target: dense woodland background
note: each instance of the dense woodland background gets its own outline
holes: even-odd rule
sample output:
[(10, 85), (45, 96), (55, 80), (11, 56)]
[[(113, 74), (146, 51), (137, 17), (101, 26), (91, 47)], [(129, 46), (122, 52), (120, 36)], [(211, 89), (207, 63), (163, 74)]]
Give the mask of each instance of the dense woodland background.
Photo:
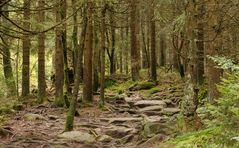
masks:
[[(180, 83), (182, 87), (183, 96), (178, 100), (177, 105), (180, 109), (180, 113), (177, 113), (176, 122), (184, 126), (171, 135), (171, 139), (164, 139), (163, 142), (173, 146), (184, 147), (186, 143), (189, 147), (197, 145), (204, 147), (208, 145), (215, 147), (238, 147), (239, 103), (239, 50), (239, 0), (233, 0), (50, 0), (0, 0), (0, 53), (1, 61), (0, 90), (1, 106), (0, 119), (6, 123), (10, 118), (6, 108), (11, 109), (20, 104), (40, 105), (49, 101), (53, 108), (63, 107), (67, 114), (64, 131), (73, 131), (74, 116), (78, 113), (79, 104), (91, 104), (98, 103), (94, 107), (106, 108), (109, 97), (108, 93), (124, 94), (130, 91), (137, 91), (149, 89), (151, 94), (157, 93), (159, 87), (163, 89), (167, 81), (172, 83), (169, 89)], [(163, 141), (158, 140), (158, 144)]]

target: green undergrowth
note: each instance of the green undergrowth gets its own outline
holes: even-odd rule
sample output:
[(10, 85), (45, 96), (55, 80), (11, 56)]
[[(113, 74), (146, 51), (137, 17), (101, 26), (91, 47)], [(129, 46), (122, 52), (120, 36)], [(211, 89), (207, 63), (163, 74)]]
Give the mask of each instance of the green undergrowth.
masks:
[[(232, 147), (233, 143), (236, 147), (236, 143), (231, 140), (232, 137), (230, 138), (225, 135), (226, 134), (225, 129), (223, 126), (214, 126), (216, 127), (212, 127), (197, 131), (183, 134), (178, 136), (177, 137), (166, 142), (166, 144), (172, 144), (176, 147), (184, 148), (191, 147), (205, 147), (210, 148), (221, 147), (225, 147), (231, 145)], [(232, 136), (231, 133), (230, 135)]]

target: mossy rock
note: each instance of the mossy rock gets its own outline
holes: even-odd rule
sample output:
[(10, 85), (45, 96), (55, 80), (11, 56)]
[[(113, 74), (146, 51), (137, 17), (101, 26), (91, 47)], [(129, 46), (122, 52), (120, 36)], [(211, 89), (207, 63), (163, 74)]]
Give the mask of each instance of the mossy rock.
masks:
[(147, 82), (142, 82), (136, 83), (129, 87), (130, 92), (131, 91), (144, 90), (150, 89), (156, 86), (157, 85), (153, 82), (149, 82), (145, 81)]
[(158, 87), (154, 87), (150, 89), (149, 88), (148, 92), (150, 95), (160, 92), (160, 89)]
[(169, 134), (169, 132), (168, 134), (169, 130), (165, 124), (153, 122), (146, 122), (143, 127), (142, 135), (146, 137), (152, 137), (160, 133), (167, 134), (165, 135)]

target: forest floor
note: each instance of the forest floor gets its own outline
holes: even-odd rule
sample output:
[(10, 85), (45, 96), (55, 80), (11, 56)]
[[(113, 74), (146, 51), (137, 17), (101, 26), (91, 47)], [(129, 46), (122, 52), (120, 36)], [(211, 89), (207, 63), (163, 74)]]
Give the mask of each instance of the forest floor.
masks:
[[(174, 136), (177, 129), (176, 116), (180, 111), (178, 106), (180, 101), (184, 95), (183, 87), (184, 83), (179, 79), (177, 79), (173, 76), (160, 77), (158, 85), (150, 89), (144, 90), (125, 90), (119, 93), (110, 89), (107, 90), (106, 95), (106, 104), (104, 108), (99, 108), (98, 104), (99, 100), (99, 96), (94, 96), (95, 99), (92, 105), (79, 105), (78, 111), (80, 115), (75, 117), (74, 131), (63, 133), (67, 109), (65, 108), (56, 108), (50, 102), (42, 105), (35, 105), (33, 106), (25, 105), (18, 111), (7, 121), (5, 122), (0, 131), (4, 136), (0, 137), (0, 147), (19, 148), (17, 147), (44, 148), (52, 147), (55, 148), (73, 147), (78, 148), (92, 148), (97, 147), (108, 148), (121, 147), (136, 148), (165, 147), (164, 141)], [(116, 84), (120, 86), (124, 84)], [(166, 147), (174, 147), (169, 145)]]

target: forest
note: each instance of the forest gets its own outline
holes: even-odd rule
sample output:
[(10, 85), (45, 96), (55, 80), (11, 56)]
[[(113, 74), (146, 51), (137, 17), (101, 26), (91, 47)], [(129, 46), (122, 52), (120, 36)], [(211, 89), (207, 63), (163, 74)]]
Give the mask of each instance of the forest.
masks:
[(233, 148), (239, 147), (239, 34), (239, 0), (0, 0), (0, 144), (1, 148), (15, 148), (23, 147), (38, 148), (119, 148), (189, 148), (195, 147), (210, 148)]

